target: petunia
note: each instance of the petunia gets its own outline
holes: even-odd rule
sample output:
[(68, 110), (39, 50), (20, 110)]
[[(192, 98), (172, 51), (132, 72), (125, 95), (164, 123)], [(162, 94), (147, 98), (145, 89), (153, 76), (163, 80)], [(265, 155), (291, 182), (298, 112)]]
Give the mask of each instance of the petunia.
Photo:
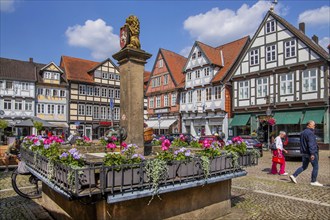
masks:
[(69, 155), (65, 152), (63, 152), (60, 156), (61, 160), (63, 158), (67, 158), (68, 156)]
[(107, 144), (107, 148), (114, 149), (116, 148), (116, 145), (112, 143), (108, 143), (110, 144)]
[(171, 144), (169, 140), (167, 139), (165, 139), (162, 143), (162, 147), (160, 148), (164, 151), (167, 151), (170, 147)]
[(128, 146), (126, 142), (122, 142), (121, 146), (125, 148), (127, 148), (127, 146)]

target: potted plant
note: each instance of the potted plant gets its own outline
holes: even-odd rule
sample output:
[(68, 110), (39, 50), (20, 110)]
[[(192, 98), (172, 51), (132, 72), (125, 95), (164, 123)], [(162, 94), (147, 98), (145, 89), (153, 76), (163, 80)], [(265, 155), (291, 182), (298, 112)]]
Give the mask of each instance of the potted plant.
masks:
[(177, 175), (181, 178), (182, 178), (195, 175), (199, 173), (200, 173), (200, 168), (194, 159), (192, 154), (190, 150), (183, 147), (174, 152), (174, 159), (175, 161), (179, 161), (179, 165), (177, 169)]
[(182, 134), (181, 133), (179, 137), (174, 139), (172, 143), (172, 146), (175, 147), (184, 147), (188, 146), (188, 142), (187, 144), (186, 139), (184, 135)]
[(232, 138), (232, 141), (228, 141), (225, 147), (225, 150), (231, 155), (232, 159), (232, 165), (234, 169), (238, 169), (240, 165), (241, 166), (246, 166), (248, 163), (248, 155), (246, 155), (247, 147), (246, 143), (243, 140), (240, 136), (238, 136)]

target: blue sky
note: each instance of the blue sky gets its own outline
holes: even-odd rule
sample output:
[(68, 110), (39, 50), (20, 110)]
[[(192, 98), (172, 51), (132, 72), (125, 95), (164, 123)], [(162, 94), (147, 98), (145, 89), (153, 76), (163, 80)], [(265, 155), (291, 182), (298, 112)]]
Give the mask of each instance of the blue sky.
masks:
[[(102, 61), (119, 50), (119, 29), (125, 22), (126, 17), (132, 14), (139, 16), (141, 29), (140, 38), (143, 49), (154, 55), (147, 64), (146, 69), (151, 71), (154, 60), (159, 48), (165, 48), (184, 55), (188, 54), (195, 40), (199, 40), (207, 44), (217, 46), (237, 39), (247, 35), (253, 35), (270, 6), (271, 1), (187, 1), (140, 1), (136, 0), (128, 1), (62, 1), (0, 0), (0, 56), (13, 59), (26, 60), (33, 56), (35, 62), (48, 63), (52, 61), (59, 64), (61, 55), (65, 55), (98, 61)], [(300, 1), (296, 0), (285, 1), (278, 0), (275, 11), (296, 27), (300, 21), (306, 22), (306, 34), (311, 37), (314, 33), (319, 37), (321, 45), (329, 45), (330, 13), (330, 6), (328, 0), (315, 1), (309, 0)]]

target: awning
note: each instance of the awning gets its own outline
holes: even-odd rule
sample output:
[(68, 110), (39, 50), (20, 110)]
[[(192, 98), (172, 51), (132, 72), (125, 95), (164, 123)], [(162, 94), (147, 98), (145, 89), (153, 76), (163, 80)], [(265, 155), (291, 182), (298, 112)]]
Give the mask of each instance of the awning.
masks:
[(299, 124), (300, 120), (302, 116), (302, 112), (300, 111), (293, 111), (289, 112), (275, 112), (275, 113), (274, 117), (276, 121), (276, 125), (289, 124)]
[(154, 127), (156, 124), (158, 127), (158, 122), (159, 124), (158, 120), (148, 120), (150, 121), (145, 121), (145, 122), (147, 125), (147, 127), (155, 128)]
[(245, 126), (248, 122), (251, 116), (251, 114), (243, 114), (239, 115), (235, 115), (230, 125), (233, 126)]
[(15, 126), (18, 127), (32, 127), (34, 126), (33, 122), (36, 121), (41, 122), (43, 125), (43, 127), (49, 127), (47, 128), (56, 127), (56, 125), (54, 125), (37, 117), (33, 117), (22, 121), (21, 122), (16, 124)]
[(304, 113), (304, 118), (301, 123), (304, 124), (306, 124), (309, 120), (313, 120), (316, 124), (321, 124), (323, 121), (324, 114), (325, 110), (321, 109), (317, 110), (306, 110), (305, 115)]
[[(165, 119), (167, 120), (162, 120), (160, 125), (160, 129), (168, 129), (171, 125), (177, 121), (177, 119)], [(158, 128), (158, 125), (155, 127)]]
[(68, 128), (69, 127), (67, 123), (63, 122), (49, 122), (52, 124), (57, 127), (66, 128)]

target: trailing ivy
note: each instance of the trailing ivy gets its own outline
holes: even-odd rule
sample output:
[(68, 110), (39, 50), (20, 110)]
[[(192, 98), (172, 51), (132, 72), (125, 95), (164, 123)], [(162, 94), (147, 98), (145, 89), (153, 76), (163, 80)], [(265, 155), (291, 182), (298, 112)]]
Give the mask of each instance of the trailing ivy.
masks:
[(210, 161), (209, 157), (205, 156), (201, 156), (201, 164), (204, 175), (204, 179), (207, 180), (210, 174)]

